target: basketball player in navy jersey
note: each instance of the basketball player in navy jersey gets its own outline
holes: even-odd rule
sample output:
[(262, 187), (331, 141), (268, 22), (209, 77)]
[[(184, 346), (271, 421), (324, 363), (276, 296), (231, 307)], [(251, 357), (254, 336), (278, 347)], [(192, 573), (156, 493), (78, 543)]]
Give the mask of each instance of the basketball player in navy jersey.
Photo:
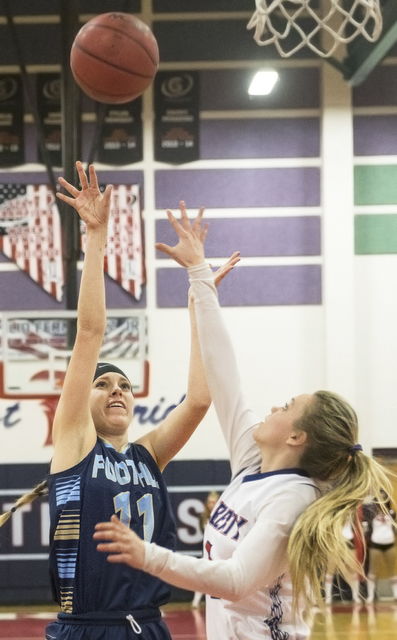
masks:
[[(101, 195), (94, 168), (90, 166), (88, 179), (79, 161), (77, 166), (81, 187), (80, 191), (60, 177), (59, 181), (72, 197), (58, 193), (58, 197), (75, 208), (86, 225), (86, 250), (79, 297), (77, 335), (54, 420), (53, 431), (54, 454), (47, 479), (49, 495), (51, 527), (50, 536), (50, 571), (53, 594), (61, 609), (58, 620), (47, 627), (47, 640), (130, 640), (137, 637), (147, 640), (170, 640), (169, 632), (161, 617), (159, 607), (169, 600), (169, 588), (162, 580), (126, 566), (110, 566), (103, 555), (97, 553), (93, 535), (95, 523), (116, 514), (124, 524), (134, 530), (143, 539), (171, 550), (175, 544), (175, 524), (161, 471), (186, 442), (205, 414), (211, 402), (206, 385), (195, 323), (194, 309), (191, 305), (192, 340), (188, 387), (185, 400), (169, 414), (160, 426), (131, 444), (127, 441), (127, 431), (132, 419), (134, 402), (130, 381), (122, 370), (108, 363), (97, 363), (106, 325), (105, 298), (103, 268), (111, 195), (111, 185)], [(33, 491), (19, 499), (11, 511), (31, 501), (43, 492), (43, 483)], [(219, 282), (232, 267), (236, 260), (230, 260), (218, 274)], [(199, 225), (195, 228), (203, 240), (206, 232)]]
[[(214, 507), (204, 534), (204, 557), (199, 559), (177, 554), (154, 543), (143, 541), (113, 516), (110, 522), (98, 523), (94, 537), (98, 542), (98, 551), (108, 553), (108, 562), (113, 565), (125, 564), (144, 570), (177, 586), (206, 593), (206, 620), (208, 640), (302, 640), (308, 637), (309, 630), (302, 617), (302, 596), (321, 598), (321, 589), (331, 557), (341, 575), (360, 570), (346, 546), (342, 532), (343, 524), (356, 516), (358, 507), (370, 491), (379, 496), (384, 481), (391, 492), (391, 485), (381, 467), (362, 452), (362, 447), (356, 443), (358, 428), (356, 413), (339, 395), (326, 391), (298, 395), (283, 406), (275, 406), (262, 422), (250, 409), (243, 394), (233, 348), (222, 318), (211, 269), (205, 262), (202, 244), (190, 224), (182, 201), (180, 224), (168, 210), (168, 218), (180, 238), (175, 248), (161, 244), (155, 245), (188, 269), (194, 298), (200, 344), (208, 385), (230, 453), (232, 480)], [(318, 481), (332, 480), (332, 489), (322, 495)]]

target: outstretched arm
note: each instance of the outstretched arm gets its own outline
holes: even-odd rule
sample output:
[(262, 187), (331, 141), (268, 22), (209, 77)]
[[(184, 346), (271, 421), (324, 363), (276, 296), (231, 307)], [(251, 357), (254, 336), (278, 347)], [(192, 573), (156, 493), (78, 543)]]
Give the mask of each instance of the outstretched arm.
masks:
[(73, 466), (85, 457), (95, 444), (96, 434), (90, 411), (90, 394), (96, 365), (106, 326), (105, 294), (103, 268), (104, 256), (110, 207), (111, 186), (107, 187), (104, 195), (100, 192), (94, 167), (89, 166), (89, 182), (80, 161), (76, 163), (82, 190), (79, 190), (60, 177), (59, 181), (72, 197), (60, 193), (56, 196), (75, 208), (86, 225), (86, 249), (78, 303), (77, 335), (54, 420), (53, 431), (54, 453), (50, 472), (58, 472)]
[[(153, 456), (161, 471), (187, 442), (205, 415), (211, 403), (211, 399), (204, 370), (198, 338), (194, 304), (192, 293), (189, 291), (189, 309), (191, 328), (191, 344), (190, 361), (187, 392), (185, 399), (168, 415), (161, 425), (144, 436), (137, 441), (148, 449)], [(240, 259), (237, 252), (215, 273), (215, 281), (217, 286)], [(193, 225), (195, 235), (202, 246), (206, 235), (207, 228), (201, 229), (201, 219), (203, 210), (201, 210)]]
[(108, 554), (108, 562), (113, 563), (124, 563), (131, 567), (145, 571), (169, 583), (182, 588), (207, 593), (213, 596), (233, 601), (239, 600), (270, 584), (287, 570), (287, 550), (289, 537), (294, 523), (313, 499), (313, 489), (306, 490), (289, 490), (274, 498), (260, 511), (253, 527), (236, 548), (231, 558), (224, 560), (199, 559), (176, 553), (152, 543), (145, 543), (131, 530), (120, 522), (116, 516), (112, 516), (111, 522), (96, 524), (94, 538), (98, 543), (97, 550)]
[(205, 262), (203, 247), (197, 241), (194, 227), (190, 226), (183, 201), (181, 207), (181, 223), (168, 211), (168, 217), (179, 238), (179, 242), (174, 248), (160, 243), (157, 248), (165, 252), (183, 266), (188, 267), (191, 285), (194, 295), (199, 339), (207, 380), (212, 398), (229, 450), (233, 475), (251, 464), (259, 464), (260, 460), (259, 450), (252, 437), (252, 428), (259, 421), (249, 408), (242, 393), (240, 379), (232, 343), (224, 322), (217, 296), (212, 272)]

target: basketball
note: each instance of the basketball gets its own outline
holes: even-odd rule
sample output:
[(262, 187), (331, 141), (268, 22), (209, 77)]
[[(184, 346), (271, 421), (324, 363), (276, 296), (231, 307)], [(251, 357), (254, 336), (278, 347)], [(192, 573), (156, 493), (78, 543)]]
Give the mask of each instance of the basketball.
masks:
[(157, 42), (150, 28), (139, 19), (127, 13), (112, 12), (97, 16), (86, 23), (77, 34), (72, 46), (70, 59), (72, 73), (78, 85), (90, 98), (103, 103), (120, 104), (132, 101), (143, 93), (152, 82), (159, 64), (159, 54)]

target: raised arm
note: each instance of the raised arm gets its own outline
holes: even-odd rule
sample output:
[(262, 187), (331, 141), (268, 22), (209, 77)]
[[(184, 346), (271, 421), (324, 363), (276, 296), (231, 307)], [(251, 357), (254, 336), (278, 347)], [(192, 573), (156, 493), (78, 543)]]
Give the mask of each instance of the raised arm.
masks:
[[(205, 415), (211, 403), (211, 399), (204, 370), (198, 338), (195, 311), (192, 292), (189, 291), (189, 310), (191, 329), (191, 345), (187, 392), (185, 398), (167, 417), (161, 425), (144, 436), (137, 441), (150, 451), (162, 471), (168, 462), (173, 458), (189, 439)], [(215, 284), (218, 285), (240, 259), (236, 253), (215, 273)], [(201, 209), (193, 227), (199, 241), (202, 245), (206, 234), (206, 227), (201, 230), (201, 219), (203, 211)]]
[(181, 202), (181, 222), (179, 223), (170, 211), (166, 213), (179, 238), (179, 242), (174, 248), (160, 243), (157, 248), (168, 254), (180, 264), (189, 269), (190, 281), (194, 296), (198, 333), (205, 372), (211, 395), (229, 450), (233, 475), (249, 465), (259, 463), (260, 459), (259, 450), (252, 437), (252, 428), (259, 422), (250, 410), (242, 393), (240, 379), (232, 343), (224, 323), (218, 300), (212, 272), (205, 262), (203, 245), (198, 240), (194, 228), (188, 220), (184, 203)]
[(107, 187), (104, 195), (100, 192), (94, 167), (89, 166), (89, 182), (80, 161), (76, 163), (81, 185), (81, 191), (60, 178), (59, 182), (73, 197), (58, 193), (58, 197), (75, 208), (86, 225), (86, 249), (78, 303), (77, 333), (72, 355), (66, 374), (60, 399), (55, 415), (53, 429), (54, 456), (51, 465), (51, 472), (55, 473), (70, 468), (82, 460), (93, 447), (96, 441), (96, 433), (90, 410), (90, 394), (95, 370), (106, 326), (105, 294), (103, 268), (110, 204), (111, 186)]

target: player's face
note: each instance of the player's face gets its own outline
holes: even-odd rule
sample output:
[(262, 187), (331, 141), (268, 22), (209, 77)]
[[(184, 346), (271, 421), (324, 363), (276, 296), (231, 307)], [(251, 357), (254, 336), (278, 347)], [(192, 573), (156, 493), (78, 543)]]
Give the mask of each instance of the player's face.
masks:
[(294, 424), (302, 415), (305, 409), (313, 400), (312, 394), (303, 394), (293, 398), (283, 406), (276, 406), (272, 407), (271, 412), (265, 419), (254, 431), (253, 436), (259, 446), (264, 445), (277, 449), (278, 447), (283, 446), (294, 431)]
[(102, 435), (120, 435), (126, 432), (132, 420), (134, 400), (130, 383), (125, 377), (115, 372), (110, 372), (104, 374), (96, 379), (93, 383), (91, 394), (91, 402), (90, 404), (92, 417), (97, 430)]

